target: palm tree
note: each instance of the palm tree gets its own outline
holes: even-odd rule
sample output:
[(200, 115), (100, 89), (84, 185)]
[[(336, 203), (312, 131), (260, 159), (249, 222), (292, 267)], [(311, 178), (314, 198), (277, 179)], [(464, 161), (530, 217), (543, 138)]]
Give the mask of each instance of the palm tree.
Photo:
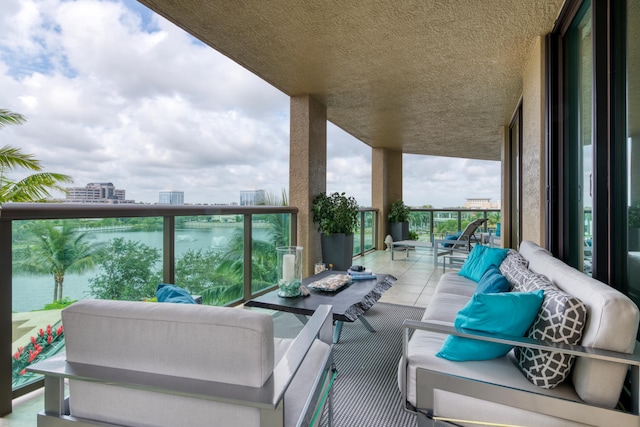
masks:
[[(269, 232), (270, 242), (252, 239), (252, 291), (258, 291), (273, 285), (277, 282), (277, 264), (276, 247), (288, 245), (289, 240), (290, 214), (268, 214), (261, 218), (271, 225)], [(244, 234), (242, 229), (236, 229), (231, 238), (217, 270), (220, 274), (225, 275), (233, 282), (240, 284), (243, 280), (244, 248)], [(277, 206), (288, 206), (287, 192), (283, 189), (280, 197), (270, 193), (266, 194), (264, 199), (260, 205)]]
[[(266, 220), (271, 226), (269, 233), (272, 242), (275, 247), (288, 245), (290, 230), (290, 214), (271, 214), (266, 216)], [(269, 206), (288, 206), (288, 196), (286, 190), (282, 188), (282, 193), (280, 198), (271, 193), (267, 193), (262, 204)]]
[(52, 274), (54, 278), (54, 286), (53, 303), (63, 299), (63, 287), (64, 277), (67, 272), (82, 273), (94, 267), (97, 258), (101, 249), (101, 244), (87, 242), (87, 233), (78, 233), (66, 222), (59, 227), (49, 222), (34, 222), (28, 226), (27, 231), (31, 237), (24, 249), (18, 255), (17, 261), (14, 265), (17, 271), (32, 274)]
[[(0, 204), (7, 202), (39, 202), (52, 195), (49, 191), (55, 189), (65, 191), (59, 184), (72, 182), (71, 177), (62, 174), (43, 172), (40, 162), (31, 154), (24, 153), (18, 148), (5, 145), (0, 150)], [(0, 109), (0, 128), (10, 124), (23, 124), (26, 120), (24, 116), (5, 109)], [(15, 168), (21, 168), (39, 172), (17, 181), (8, 178), (5, 173)]]

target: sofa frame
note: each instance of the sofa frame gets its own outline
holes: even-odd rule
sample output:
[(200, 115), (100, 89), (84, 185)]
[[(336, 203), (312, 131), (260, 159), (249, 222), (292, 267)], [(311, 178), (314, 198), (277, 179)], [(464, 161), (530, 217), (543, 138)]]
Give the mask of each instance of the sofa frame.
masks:
[[(225, 383), (134, 371), (80, 363), (66, 362), (64, 353), (30, 366), (29, 371), (44, 375), (44, 410), (38, 414), (38, 427), (89, 426), (111, 426), (112, 424), (69, 416), (69, 397), (65, 397), (65, 380), (77, 380), (118, 386), (133, 389), (258, 408), (260, 413), (260, 426), (272, 427), (285, 425), (284, 396), (315, 340), (319, 339), (330, 346), (330, 350), (324, 358), (321, 369), (314, 373), (314, 377), (305, 380), (313, 383), (312, 391), (306, 398), (306, 402), (302, 411), (297, 419), (296, 426), (309, 426), (314, 419), (314, 414), (327, 403), (329, 426), (332, 419), (332, 384), (336, 374), (333, 364), (332, 323), (332, 306), (321, 305), (309, 320), (274, 369), (270, 378), (259, 388)], [(319, 415), (313, 425), (319, 422)]]
[[(478, 283), (465, 275), (453, 272), (443, 273), (421, 320), (404, 322), (402, 358), (399, 363), (398, 382), (404, 409), (416, 413), (420, 426), (447, 425), (476, 425), (479, 421), (489, 424), (546, 427), (610, 426), (619, 425), (640, 427), (640, 348), (637, 337), (640, 314), (638, 307), (628, 296), (568, 265), (534, 242), (522, 241), (517, 251), (510, 249), (498, 267), (516, 292), (550, 291), (549, 299), (544, 301), (536, 320), (545, 331), (535, 330), (535, 336), (549, 337), (546, 341), (523, 337), (483, 333), (472, 330), (457, 330), (454, 325), (459, 311), (473, 299)], [(501, 357), (477, 360), (473, 355), (465, 362), (452, 361), (438, 356), (449, 335), (490, 342), (542, 352), (510, 352)], [(571, 328), (582, 324), (579, 345), (559, 344), (570, 342)], [(619, 401), (624, 387), (628, 387), (630, 400)], [(570, 368), (571, 357), (552, 357), (543, 353), (554, 353), (575, 357)], [(580, 318), (579, 304), (587, 311)], [(523, 356), (540, 360), (528, 359), (523, 368)]]
[[(460, 329), (434, 321), (420, 321), (406, 320), (403, 324), (403, 352), (401, 370), (401, 390), (404, 409), (417, 414), (419, 426), (434, 426), (438, 423), (459, 422), (464, 420), (450, 420), (437, 417), (433, 412), (435, 390), (443, 390), (462, 395), (508, 406), (540, 413), (589, 425), (602, 426), (640, 426), (640, 352), (637, 345), (634, 354), (630, 354), (572, 345), (548, 343), (524, 337), (488, 334), (477, 331)], [(632, 407), (629, 412), (609, 409), (512, 388), (421, 368), (417, 369), (416, 393), (418, 407), (414, 408), (407, 400), (406, 368), (409, 339), (413, 330), (421, 330), (498, 343), (544, 350), (550, 350), (583, 357), (628, 365), (630, 370), (632, 389)]]

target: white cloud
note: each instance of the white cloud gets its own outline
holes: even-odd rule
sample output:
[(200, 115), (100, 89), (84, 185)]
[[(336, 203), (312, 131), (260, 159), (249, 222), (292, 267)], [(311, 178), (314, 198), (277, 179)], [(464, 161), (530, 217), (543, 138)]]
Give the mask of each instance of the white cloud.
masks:
[(456, 207), (464, 205), (467, 198), (489, 198), (495, 202), (500, 200), (501, 185), (500, 180), (500, 162), (476, 160), (445, 158), (429, 156), (403, 155), (403, 198), (408, 205), (413, 206), (433, 205), (435, 207)]
[[(158, 191), (170, 188), (184, 190), (187, 203), (224, 203), (238, 201), (240, 190), (259, 188), (278, 195), (288, 187), (289, 101), (287, 96), (209, 47), (193, 39), (182, 30), (130, 0), (118, 1), (4, 0), (0, 13), (0, 88), (0, 107), (25, 114), (29, 120), (25, 125), (3, 128), (3, 143), (14, 145), (37, 155), (47, 170), (72, 175), (77, 186), (92, 182), (109, 181), (127, 190), (127, 197), (146, 202), (157, 202)], [(410, 205), (432, 204), (438, 206), (462, 205), (465, 197), (485, 196), (498, 199), (500, 163), (404, 156), (404, 199)], [(365, 207), (371, 204), (371, 149), (336, 127), (328, 125), (327, 191), (344, 191)]]

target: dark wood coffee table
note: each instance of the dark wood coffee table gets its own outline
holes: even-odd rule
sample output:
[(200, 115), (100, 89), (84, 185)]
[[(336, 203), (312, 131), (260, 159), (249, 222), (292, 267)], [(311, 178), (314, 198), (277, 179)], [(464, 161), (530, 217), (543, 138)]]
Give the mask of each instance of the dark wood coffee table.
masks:
[[(362, 315), (376, 303), (385, 291), (391, 287), (396, 280), (394, 276), (387, 274), (377, 274), (376, 279), (362, 280), (355, 280), (351, 283), (334, 292), (321, 291), (310, 288), (310, 295), (291, 298), (278, 297), (278, 289), (244, 303), (248, 307), (257, 307), (292, 313), (296, 315), (301, 321), (306, 322), (306, 316), (311, 316), (320, 304), (329, 304), (333, 306), (333, 318), (336, 323), (333, 339), (334, 343), (338, 343), (344, 322), (354, 322), (359, 319), (370, 332), (376, 331)], [(325, 271), (302, 280), (304, 286), (332, 274), (347, 274), (342, 271)]]

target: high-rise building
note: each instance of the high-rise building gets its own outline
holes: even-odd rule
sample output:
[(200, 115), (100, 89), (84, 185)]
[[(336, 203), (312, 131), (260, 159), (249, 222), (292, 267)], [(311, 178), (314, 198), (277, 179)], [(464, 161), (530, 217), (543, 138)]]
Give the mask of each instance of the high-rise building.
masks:
[(159, 204), (180, 205), (184, 205), (184, 192), (175, 190), (165, 190), (159, 192)]
[(265, 200), (265, 190), (240, 190), (240, 206), (255, 206), (263, 204)]
[(464, 207), (470, 209), (500, 209), (501, 205), (500, 201), (493, 203), (490, 198), (467, 198)]
[(114, 185), (110, 183), (90, 183), (83, 187), (66, 187), (67, 194), (64, 203), (99, 203), (116, 204), (135, 203), (135, 200), (126, 200), (124, 189), (116, 189)]

